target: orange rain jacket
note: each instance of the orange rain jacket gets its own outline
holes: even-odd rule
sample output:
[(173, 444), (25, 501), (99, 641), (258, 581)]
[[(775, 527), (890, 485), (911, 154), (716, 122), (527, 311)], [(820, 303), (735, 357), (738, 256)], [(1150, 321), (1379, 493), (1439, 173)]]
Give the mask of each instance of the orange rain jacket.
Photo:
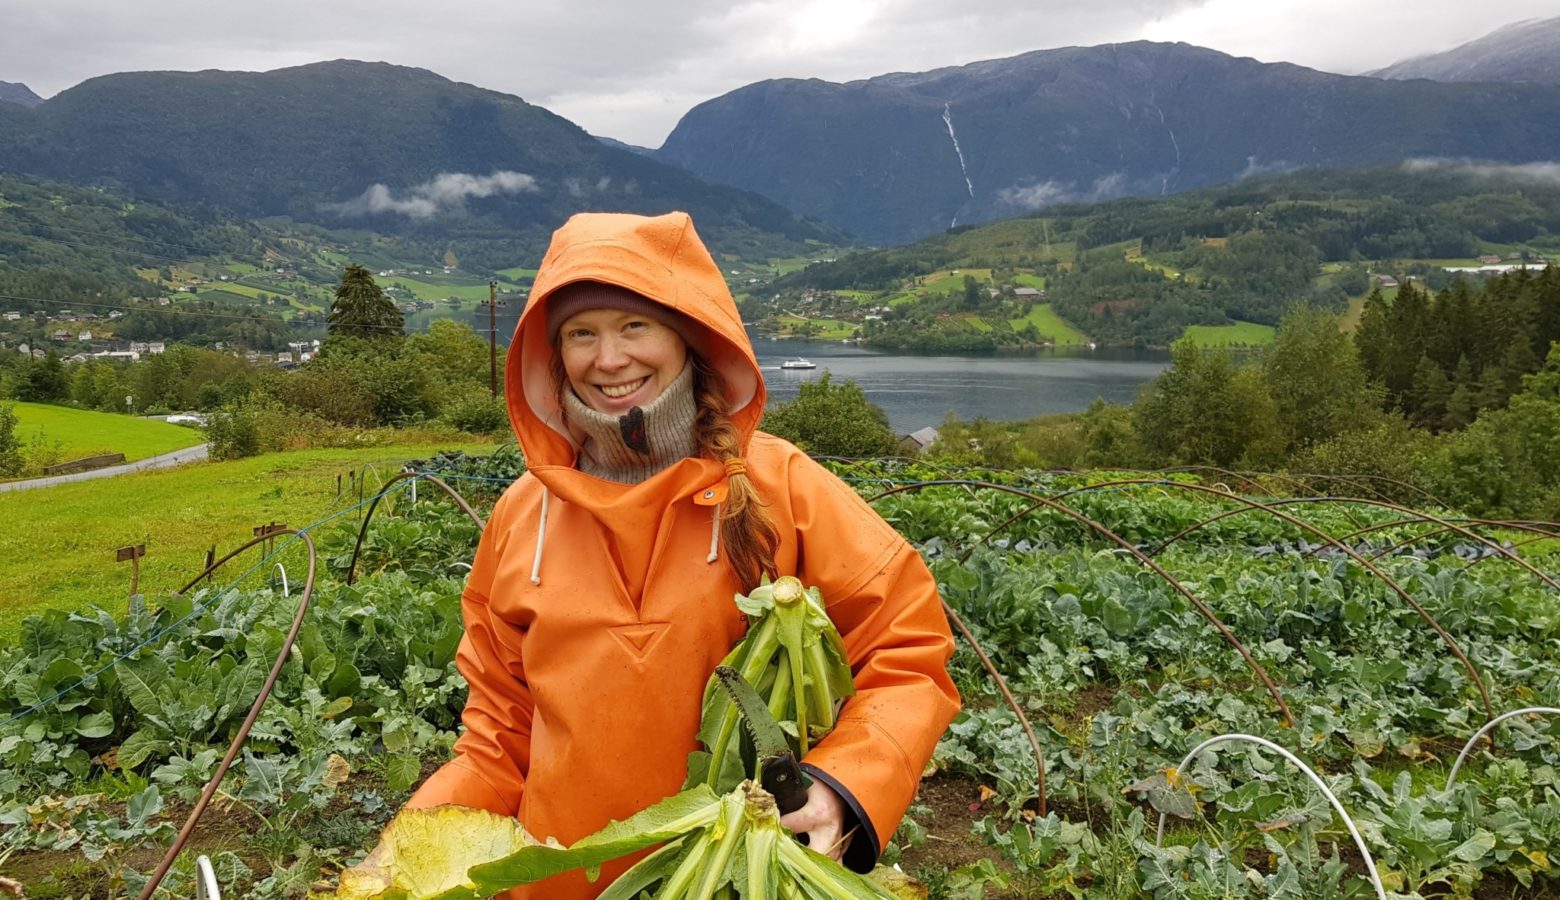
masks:
[[(509, 351), (506, 385), (510, 417), (530, 467), (499, 500), (480, 542), (463, 598), (465, 633), (456, 661), (471, 687), (454, 758), (429, 777), (408, 806), (454, 803), (517, 816), (532, 835), (569, 843), (677, 792), (686, 776), (686, 755), (695, 748), (704, 683), (746, 627), (732, 598), (742, 588), (714, 543), (717, 506), (726, 493), (724, 467), (711, 459), (686, 458), (639, 484), (617, 484), (575, 470), (576, 451), (559, 411), (542, 308), (553, 290), (581, 279), (612, 283), (663, 303), (708, 329), (689, 343), (726, 376), (734, 421), (746, 437), (746, 470), (779, 529), (778, 569), (819, 587), (847, 648), (857, 687), (832, 733), (808, 753), (803, 764), (839, 792), (863, 825), (846, 858), (856, 868), (869, 866), (915, 796), (920, 773), (959, 704), (945, 667), (953, 645), (933, 578), (914, 549), (848, 487), (785, 440), (755, 431), (766, 401), (762, 377), (724, 279), (684, 213), (649, 218), (620, 214), (577, 214), (554, 235)], [(618, 860), (590, 885), (580, 872), (565, 873), (509, 895), (554, 900), (594, 897), (632, 861)]]

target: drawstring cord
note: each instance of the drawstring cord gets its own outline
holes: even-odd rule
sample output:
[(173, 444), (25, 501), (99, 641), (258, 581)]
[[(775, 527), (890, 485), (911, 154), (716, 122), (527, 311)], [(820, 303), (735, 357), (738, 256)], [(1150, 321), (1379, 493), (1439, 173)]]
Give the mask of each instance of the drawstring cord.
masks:
[[(543, 489), (535, 551), (530, 579), (532, 585), (541, 585), (540, 568), (544, 550), (546, 528), (548, 517), (550, 492), (544, 484)], [(718, 560), (722, 504), (717, 503), (712, 508), (711, 536), (707, 562), (714, 563)], [(724, 467), (728, 477), (745, 473), (745, 464), (739, 456), (725, 460)]]
[(544, 484), (543, 489), (536, 546), (530, 580), (533, 585), (540, 585), (540, 569), (544, 547), (550, 492)]
[[(717, 503), (713, 507), (710, 549), (707, 559), (708, 564), (717, 562), (718, 556), (719, 536), (721, 520), (721, 504)], [(733, 456), (725, 459), (723, 463), (723, 467), (728, 478), (738, 475), (745, 475), (746, 469), (744, 460), (739, 456)]]

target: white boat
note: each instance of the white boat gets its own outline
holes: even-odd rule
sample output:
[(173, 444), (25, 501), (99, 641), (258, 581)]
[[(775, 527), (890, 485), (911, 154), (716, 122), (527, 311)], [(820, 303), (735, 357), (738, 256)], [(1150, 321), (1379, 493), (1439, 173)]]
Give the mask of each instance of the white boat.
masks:
[(795, 370), (812, 369), (817, 368), (815, 364), (804, 358), (797, 357), (792, 359), (782, 362), (780, 368), (783, 369)]

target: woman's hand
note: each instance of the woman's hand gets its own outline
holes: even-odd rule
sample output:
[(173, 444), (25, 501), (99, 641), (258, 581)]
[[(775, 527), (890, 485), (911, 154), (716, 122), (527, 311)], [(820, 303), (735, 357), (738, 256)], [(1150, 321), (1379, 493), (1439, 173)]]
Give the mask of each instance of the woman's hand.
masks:
[(848, 836), (843, 834), (845, 815), (845, 804), (835, 791), (819, 780), (814, 779), (807, 793), (807, 802), (800, 808), (781, 817), (781, 824), (799, 836), (807, 835), (806, 843), (812, 849), (837, 861), (841, 859), (848, 842)]

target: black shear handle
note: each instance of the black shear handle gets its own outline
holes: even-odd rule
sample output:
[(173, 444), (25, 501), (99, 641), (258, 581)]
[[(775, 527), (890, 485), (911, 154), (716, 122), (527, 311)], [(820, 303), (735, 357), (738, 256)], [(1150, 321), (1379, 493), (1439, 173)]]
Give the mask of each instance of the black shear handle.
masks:
[(794, 758), (788, 754), (763, 760), (760, 769), (760, 785), (774, 797), (779, 811), (783, 816), (804, 806), (807, 800), (807, 790), (811, 783)]

